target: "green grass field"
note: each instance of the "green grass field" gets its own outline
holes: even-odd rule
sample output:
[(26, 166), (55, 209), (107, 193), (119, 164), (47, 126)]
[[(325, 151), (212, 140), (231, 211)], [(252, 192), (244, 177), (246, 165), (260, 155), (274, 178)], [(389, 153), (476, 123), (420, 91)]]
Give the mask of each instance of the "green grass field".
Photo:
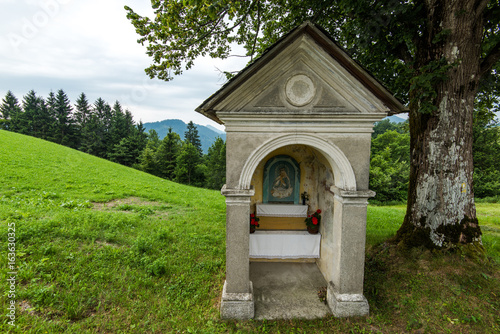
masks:
[[(369, 207), (368, 218), (365, 290), (371, 309), (370, 317), (345, 319), (327, 318), (311, 321), (298, 320), (237, 322), (220, 320), (218, 309), (225, 272), (225, 202), (219, 192), (180, 185), (51, 143), (0, 130), (0, 235), (2, 248), (0, 278), (3, 283), (1, 332), (24, 333), (249, 333), (403, 333), (492, 333), (500, 331), (500, 234), (500, 204), (477, 204), (487, 258), (471, 258), (462, 252), (448, 253), (417, 250), (403, 254), (383, 243), (400, 227), (406, 209), (402, 206)], [(14, 327), (9, 324), (9, 302), (16, 300)], [(15, 259), (9, 256), (9, 247), (15, 247)], [(16, 284), (11, 286), (8, 281), (13, 275)]]

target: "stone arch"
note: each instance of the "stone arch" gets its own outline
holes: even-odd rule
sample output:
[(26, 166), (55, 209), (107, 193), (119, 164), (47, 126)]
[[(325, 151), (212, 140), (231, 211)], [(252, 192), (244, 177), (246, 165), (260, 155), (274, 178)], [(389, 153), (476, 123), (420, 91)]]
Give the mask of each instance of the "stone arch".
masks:
[(342, 151), (335, 145), (326, 141), (319, 137), (308, 134), (286, 134), (269, 140), (264, 143), (254, 150), (247, 159), (241, 173), (239, 183), (239, 189), (249, 189), (250, 187), (252, 176), (258, 165), (267, 155), (275, 150), (288, 145), (300, 144), (310, 146), (321, 152), (331, 165), (334, 175), (335, 186), (340, 189), (356, 191), (356, 178), (350, 162)]

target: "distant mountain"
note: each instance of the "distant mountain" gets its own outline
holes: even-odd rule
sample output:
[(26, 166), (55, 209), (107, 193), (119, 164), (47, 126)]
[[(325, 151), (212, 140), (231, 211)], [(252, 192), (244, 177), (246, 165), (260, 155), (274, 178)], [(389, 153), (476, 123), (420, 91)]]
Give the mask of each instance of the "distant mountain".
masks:
[[(155, 122), (145, 123), (143, 124), (147, 133), (150, 129), (154, 129), (158, 134), (160, 139), (164, 138), (168, 132), (168, 128), (172, 128), (172, 131), (176, 133), (184, 140), (184, 134), (187, 130), (187, 124), (181, 120), (175, 119), (166, 120)], [(202, 146), (203, 152), (207, 153), (209, 148), (218, 136), (224, 140), (226, 139), (226, 133), (210, 125), (206, 126), (197, 124), (195, 124), (199, 135)]]
[(389, 122), (398, 123), (402, 123), (406, 121), (406, 119), (396, 116), (389, 116), (385, 118), (384, 117), (384, 121), (385, 119), (389, 119), (391, 121)]
[(224, 134), (225, 137), (225, 132), (222, 130), (218, 129), (215, 127), (210, 125), (206, 125), (206, 127), (220, 134)]

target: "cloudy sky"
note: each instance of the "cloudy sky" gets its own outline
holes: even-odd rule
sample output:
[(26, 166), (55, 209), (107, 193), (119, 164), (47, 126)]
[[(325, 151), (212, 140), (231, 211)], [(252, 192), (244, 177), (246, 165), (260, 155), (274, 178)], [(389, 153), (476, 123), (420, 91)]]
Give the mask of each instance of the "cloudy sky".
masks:
[(150, 122), (175, 118), (187, 122), (191, 120), (198, 124), (208, 124), (223, 129), (214, 122), (196, 113), (194, 109), (221, 87), (225, 80), (216, 69), (235, 71), (244, 67), (246, 61), (236, 57), (227, 60), (199, 59), (191, 70), (169, 82), (149, 78), (143, 70), (150, 65), (150, 59), (145, 53), (146, 49), (135, 41), (139, 37), (126, 17), (125, 4), (141, 15), (152, 16), (150, 0), (0, 0), (0, 100), (4, 97), (8, 90), (12, 91), (19, 101), (32, 89), (40, 96), (47, 97), (50, 91), (56, 92), (63, 88), (73, 104), (83, 91), (92, 104), (99, 96), (111, 104), (117, 100), (134, 115), (136, 121)]

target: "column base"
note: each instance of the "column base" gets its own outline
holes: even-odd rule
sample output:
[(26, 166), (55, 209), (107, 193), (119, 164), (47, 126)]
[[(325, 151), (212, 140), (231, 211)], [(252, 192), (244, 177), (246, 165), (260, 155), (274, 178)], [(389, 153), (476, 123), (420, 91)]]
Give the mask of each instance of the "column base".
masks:
[(369, 316), (369, 305), (367, 299), (361, 294), (336, 294), (329, 286), (327, 293), (327, 301), (332, 313), (336, 317)]
[(220, 313), (222, 319), (229, 319), (246, 320), (254, 318), (254, 310), (253, 287), (251, 280), (249, 283), (250, 287), (250, 293), (226, 293), (226, 281), (224, 284), (221, 302)]

